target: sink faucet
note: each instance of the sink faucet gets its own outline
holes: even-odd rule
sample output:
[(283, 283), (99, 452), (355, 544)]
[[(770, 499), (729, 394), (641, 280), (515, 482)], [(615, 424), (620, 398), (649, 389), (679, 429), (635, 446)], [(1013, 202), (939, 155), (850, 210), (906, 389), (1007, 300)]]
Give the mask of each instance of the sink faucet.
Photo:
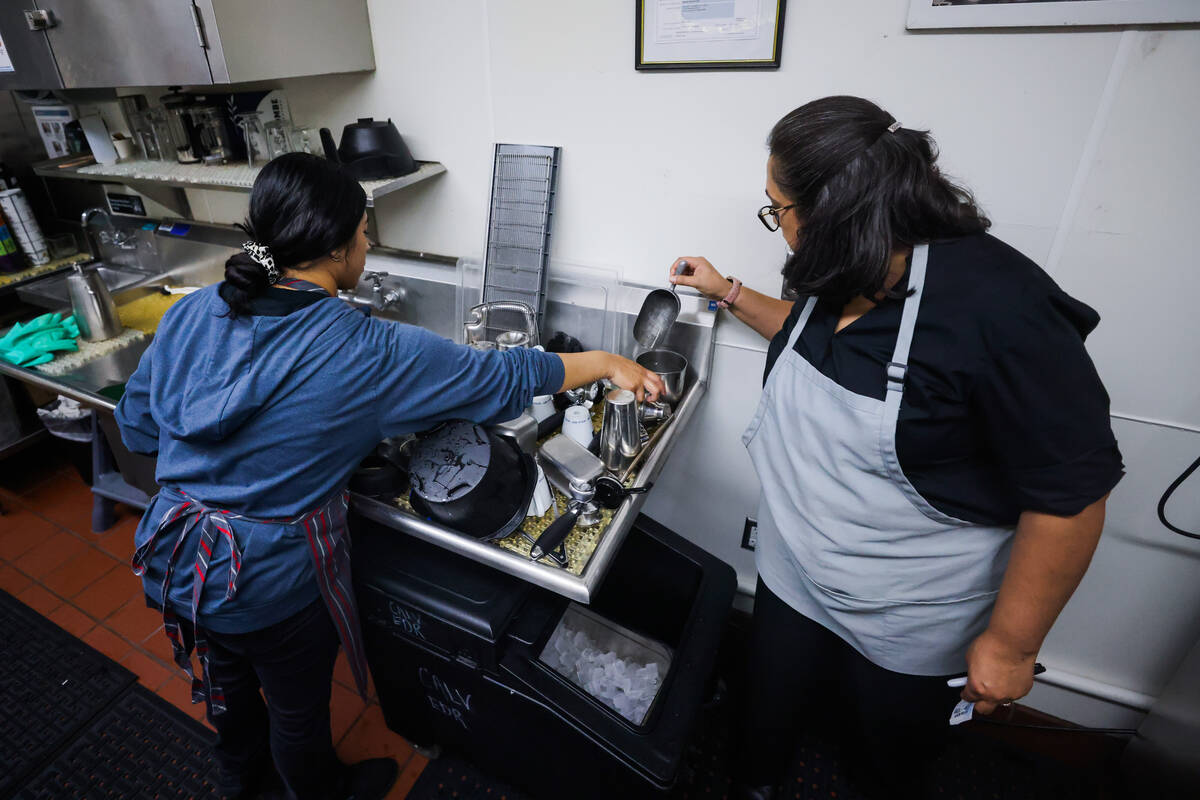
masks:
[(378, 310), (383, 310), (401, 303), (406, 298), (407, 292), (403, 287), (385, 291), (384, 282), (389, 273), (379, 271), (364, 271), (363, 278), (372, 282), (372, 305)]
[(92, 234), (89, 225), (92, 218), (99, 214), (104, 215), (110, 228), (112, 226), (111, 217), (108, 211), (100, 207), (91, 207), (82, 212), (81, 217), (81, 225), (86, 242), (91, 253), (94, 259), (100, 260), (102, 256), (98, 240)]
[(122, 250), (136, 250), (138, 242), (138, 237), (136, 231), (128, 231), (121, 229), (117, 229), (112, 236), (112, 240), (113, 244)]

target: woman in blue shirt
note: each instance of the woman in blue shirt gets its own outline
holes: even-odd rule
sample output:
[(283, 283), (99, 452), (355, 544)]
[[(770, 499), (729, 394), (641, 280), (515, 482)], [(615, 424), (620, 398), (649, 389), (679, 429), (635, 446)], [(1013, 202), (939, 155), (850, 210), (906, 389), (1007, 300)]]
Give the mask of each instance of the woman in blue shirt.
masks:
[[(332, 671), (339, 644), (345, 648), (362, 695), (366, 693), (366, 668), (349, 576), (345, 488), (356, 465), (384, 438), (428, 429), (443, 420), (500, 421), (516, 417), (535, 395), (555, 393), (604, 378), (653, 399), (663, 387), (657, 376), (622, 357), (600, 352), (557, 355), (529, 349), (482, 352), (454, 343), (419, 328), (372, 319), (336, 298), (337, 290), (354, 288), (363, 272), (367, 250), (365, 196), (359, 184), (323, 158), (289, 153), (264, 167), (252, 190), (245, 252), (228, 259), (223, 283), (191, 294), (169, 309), (116, 410), (124, 442), (134, 452), (157, 455), (157, 480), (162, 489), (148, 507), (137, 532), (134, 562), (150, 602), (161, 608), (177, 664), (193, 677), (193, 702), (207, 701), (207, 716), (220, 735), (216, 750), (225, 797), (253, 797), (266, 788), (272, 763), (295, 798), (382, 797), (396, 777), (396, 762), (378, 758), (346, 768), (336, 758), (330, 738), (329, 707)], [(194, 645), (203, 669), (193, 672), (190, 653)]]

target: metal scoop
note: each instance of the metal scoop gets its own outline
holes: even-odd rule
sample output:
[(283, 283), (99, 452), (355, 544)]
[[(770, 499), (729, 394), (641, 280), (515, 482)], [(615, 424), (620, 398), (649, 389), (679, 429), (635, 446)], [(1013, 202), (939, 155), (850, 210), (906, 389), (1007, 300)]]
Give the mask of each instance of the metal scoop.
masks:
[[(676, 285), (672, 283), (671, 290), (655, 289), (648, 294), (634, 323), (634, 337), (642, 347), (649, 350), (656, 349), (663, 343), (676, 320), (682, 305), (676, 293)], [(675, 273), (686, 266), (686, 262), (679, 262), (674, 269)]]

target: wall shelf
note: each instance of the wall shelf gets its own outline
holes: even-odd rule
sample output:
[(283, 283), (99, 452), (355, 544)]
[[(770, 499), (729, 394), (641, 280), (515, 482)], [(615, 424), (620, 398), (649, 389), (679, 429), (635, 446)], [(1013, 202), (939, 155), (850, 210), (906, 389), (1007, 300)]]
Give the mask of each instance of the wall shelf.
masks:
[[(78, 155), (34, 164), (34, 172), (40, 176), (133, 184), (148, 184), (168, 187), (249, 192), (260, 169), (239, 164), (219, 165), (194, 165), (163, 161), (135, 160), (108, 165), (92, 163), (81, 164)], [(447, 170), (440, 162), (417, 162), (419, 166), (415, 172), (402, 177), (360, 182), (366, 193), (368, 207), (373, 207), (377, 198), (428, 179)]]

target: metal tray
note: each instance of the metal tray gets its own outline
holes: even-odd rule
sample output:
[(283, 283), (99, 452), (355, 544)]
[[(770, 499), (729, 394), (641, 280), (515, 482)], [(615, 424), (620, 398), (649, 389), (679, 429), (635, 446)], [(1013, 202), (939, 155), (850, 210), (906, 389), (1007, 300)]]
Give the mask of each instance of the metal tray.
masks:
[[(444, 526), (418, 517), (392, 504), (351, 493), (351, 507), (363, 516), (475, 560), (587, 605), (598, 587), (647, 498), (647, 493), (630, 496), (619, 507), (581, 575), (575, 575), (561, 568), (534, 561), (491, 543), (466, 536)], [(661, 472), (672, 450), (703, 397), (705, 386), (697, 382), (687, 393), (680, 405), (670, 429), (666, 431), (648, 456), (632, 486), (639, 488), (652, 484)]]

